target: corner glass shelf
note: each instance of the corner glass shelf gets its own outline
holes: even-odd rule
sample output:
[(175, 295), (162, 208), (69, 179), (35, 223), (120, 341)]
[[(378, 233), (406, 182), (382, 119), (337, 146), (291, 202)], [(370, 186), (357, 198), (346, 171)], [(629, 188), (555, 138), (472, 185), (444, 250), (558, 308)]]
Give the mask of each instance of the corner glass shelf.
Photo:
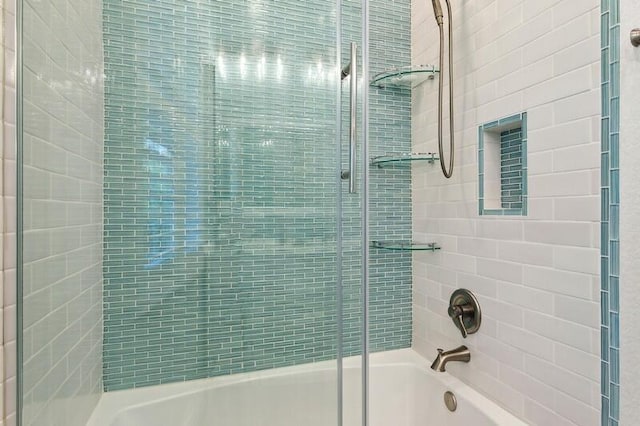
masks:
[(414, 87), (423, 82), (429, 79), (435, 79), (435, 74), (439, 71), (432, 65), (411, 65), (390, 69), (375, 75), (369, 85), (381, 88), (388, 87), (402, 87), (409, 88)]
[(414, 161), (425, 161), (432, 163), (439, 160), (435, 153), (391, 153), (388, 154), (372, 157), (370, 162), (371, 166), (376, 165), (379, 167), (396, 163), (400, 164), (404, 163), (408, 163)]
[(373, 248), (389, 250), (400, 251), (434, 251), (442, 249), (438, 244), (434, 242), (430, 243), (406, 242), (402, 241), (371, 241), (371, 247)]

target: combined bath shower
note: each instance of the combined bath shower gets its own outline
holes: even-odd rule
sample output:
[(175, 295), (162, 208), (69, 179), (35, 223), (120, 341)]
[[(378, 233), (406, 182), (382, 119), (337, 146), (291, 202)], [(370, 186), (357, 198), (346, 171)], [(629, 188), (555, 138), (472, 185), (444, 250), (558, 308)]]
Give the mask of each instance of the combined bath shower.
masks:
[(439, 46), (439, 68), (440, 74), (438, 96), (438, 142), (440, 163), (444, 177), (449, 178), (452, 176), (454, 167), (454, 150), (455, 146), (454, 135), (453, 91), (453, 38), (451, 17), (452, 19), (450, 0), (445, 0), (447, 9), (448, 31), (448, 46), (449, 50), (448, 54), (449, 60), (448, 72), (449, 84), (449, 112), (450, 150), (449, 165), (447, 169), (444, 158), (443, 139), (443, 93), (444, 81), (442, 76), (442, 72), (444, 63), (444, 27), (443, 12), (440, 0), (432, 0), (435, 18), (439, 28), (440, 39)]

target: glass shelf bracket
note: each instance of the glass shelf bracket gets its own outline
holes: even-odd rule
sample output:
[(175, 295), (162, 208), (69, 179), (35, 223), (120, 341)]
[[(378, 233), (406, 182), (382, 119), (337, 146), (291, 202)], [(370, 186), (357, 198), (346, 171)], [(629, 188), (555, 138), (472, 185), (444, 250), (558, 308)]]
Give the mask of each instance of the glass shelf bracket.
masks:
[(439, 71), (432, 65), (413, 65), (409, 66), (406, 66), (394, 68), (387, 70), (375, 75), (370, 81), (370, 85), (378, 88), (393, 87), (397, 87), (412, 88), (422, 83), (427, 80), (432, 80)]
[(436, 242), (428, 243), (413, 242), (393, 241), (377, 241), (375, 240), (371, 242), (371, 248), (399, 251), (430, 251), (434, 252), (441, 249), (441, 248)]
[(373, 166), (384, 167), (382, 166), (397, 163), (406, 163), (414, 161), (426, 161), (431, 164), (439, 160), (435, 153), (391, 153), (378, 156), (372, 157), (370, 163)]

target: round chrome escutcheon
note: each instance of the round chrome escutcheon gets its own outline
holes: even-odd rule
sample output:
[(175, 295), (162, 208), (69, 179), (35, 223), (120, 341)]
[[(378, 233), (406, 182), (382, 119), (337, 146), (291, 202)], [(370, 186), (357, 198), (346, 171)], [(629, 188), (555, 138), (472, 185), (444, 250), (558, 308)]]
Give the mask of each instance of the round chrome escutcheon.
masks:
[(444, 394), (444, 402), (449, 411), (454, 412), (457, 408), (457, 401), (455, 395), (450, 391), (446, 391)]

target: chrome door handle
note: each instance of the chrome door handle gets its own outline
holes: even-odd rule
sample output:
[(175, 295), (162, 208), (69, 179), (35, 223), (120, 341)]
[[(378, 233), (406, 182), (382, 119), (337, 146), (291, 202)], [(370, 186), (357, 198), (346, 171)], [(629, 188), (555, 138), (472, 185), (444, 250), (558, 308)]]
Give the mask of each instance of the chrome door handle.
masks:
[(356, 176), (357, 158), (356, 154), (357, 128), (357, 43), (351, 42), (350, 61), (341, 71), (341, 78), (343, 81), (346, 77), (350, 77), (350, 120), (349, 143), (349, 168), (341, 172), (341, 179), (349, 179), (349, 193), (356, 193), (356, 184), (355, 180)]

